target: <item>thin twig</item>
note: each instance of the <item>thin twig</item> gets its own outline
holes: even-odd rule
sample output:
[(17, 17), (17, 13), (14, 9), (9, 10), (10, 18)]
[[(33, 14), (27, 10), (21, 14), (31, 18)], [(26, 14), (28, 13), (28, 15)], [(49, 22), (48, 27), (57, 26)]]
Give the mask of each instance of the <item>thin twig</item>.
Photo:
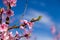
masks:
[(26, 5), (25, 3), (24, 11), (22, 15), (21, 17), (20, 15), (20, 19), (24, 19), (23, 18), (26, 12), (28, 3), (28, 0), (26, 0)]

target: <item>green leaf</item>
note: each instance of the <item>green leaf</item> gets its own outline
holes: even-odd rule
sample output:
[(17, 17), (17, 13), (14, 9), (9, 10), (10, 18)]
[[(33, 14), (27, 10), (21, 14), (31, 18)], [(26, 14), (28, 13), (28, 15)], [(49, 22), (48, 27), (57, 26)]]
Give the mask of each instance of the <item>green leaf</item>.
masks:
[(42, 17), (43, 16), (38, 16), (38, 18), (31, 18), (33, 19), (29, 22), (34, 22), (39, 21)]

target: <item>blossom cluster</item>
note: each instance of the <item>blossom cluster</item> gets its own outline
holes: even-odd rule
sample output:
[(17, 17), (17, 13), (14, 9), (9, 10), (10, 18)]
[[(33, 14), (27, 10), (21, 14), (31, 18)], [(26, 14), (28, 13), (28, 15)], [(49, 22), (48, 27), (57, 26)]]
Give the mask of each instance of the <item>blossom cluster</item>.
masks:
[(17, 0), (3, 0), (3, 3), (7, 6), (11, 6), (12, 7), (16, 6), (16, 4)]
[[(31, 31), (29, 31), (25, 29), (24, 28), (24, 32), (23, 35), (19, 35), (18, 31), (16, 31), (16, 35), (13, 35), (13, 33), (8, 31), (9, 26), (7, 24), (3, 23), (4, 24), (0, 24), (0, 39), (3, 40), (18, 40), (22, 37), (25, 37), (27, 40), (30, 36)], [(20, 26), (20, 28), (21, 28), (21, 27)]]
[[(24, 37), (28, 40), (30, 37), (32, 31), (33, 25), (35, 21), (39, 21), (41, 18), (41, 16), (37, 17), (39, 18), (34, 18), (30, 21), (24, 20), (20, 20), (21, 24), (18, 26), (14, 26), (10, 27), (9, 24), (10, 20), (9, 20), (11, 16), (15, 15), (14, 14), (14, 11), (11, 10), (11, 7), (15, 7), (16, 5), (17, 0), (3, 0), (3, 3), (6, 5), (7, 9), (6, 8), (4, 9), (5, 8), (0, 8), (0, 40), (19, 40)], [(13, 28), (18, 28), (22, 30), (23, 30), (23, 32), (21, 36), (18, 31), (16, 31), (16, 35), (13, 35), (13, 33), (8, 31), (11, 29), (15, 29)], [(2, 22), (3, 18), (2, 20), (2, 14), (6, 15), (6, 21), (4, 22)]]

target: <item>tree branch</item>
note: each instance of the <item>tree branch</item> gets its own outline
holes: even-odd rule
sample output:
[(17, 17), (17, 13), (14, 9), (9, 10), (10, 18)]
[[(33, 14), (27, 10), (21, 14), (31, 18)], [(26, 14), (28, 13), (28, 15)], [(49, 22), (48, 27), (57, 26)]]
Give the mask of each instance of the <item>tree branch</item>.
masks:
[[(26, 27), (26, 24), (21, 24), (20, 26), (16, 26), (16, 25), (13, 26), (8, 28), (8, 30), (15, 29), (15, 28), (19, 28), (21, 26)], [(29, 22), (35, 22), (40, 20), (42, 16), (37, 16), (39, 17), (35, 19), (34, 18)]]
[(20, 27), (15, 25), (11, 27), (8, 27), (8, 30), (15, 29), (15, 28), (19, 28)]

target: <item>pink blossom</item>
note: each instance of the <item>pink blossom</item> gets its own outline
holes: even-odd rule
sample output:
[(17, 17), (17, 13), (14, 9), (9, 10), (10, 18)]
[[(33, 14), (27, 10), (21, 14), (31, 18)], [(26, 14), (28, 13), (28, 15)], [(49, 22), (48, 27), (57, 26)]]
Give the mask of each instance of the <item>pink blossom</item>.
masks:
[(20, 36), (17, 30), (16, 33), (15, 39), (20, 39)]
[(3, 0), (3, 3), (8, 6), (9, 6), (9, 3), (11, 7), (17, 6), (16, 5), (17, 0)]
[(14, 15), (14, 11), (13, 11), (9, 9), (6, 11), (7, 16), (9, 17)]
[(16, 37), (19, 37), (19, 34), (17, 30), (16, 33)]
[(20, 26), (20, 29), (24, 29), (24, 27), (22, 26)]
[(7, 33), (6, 31), (4, 34), (4, 36), (3, 40), (8, 40), (9, 38), (8, 34)]
[(0, 31), (3, 31), (1, 32), (6, 31), (8, 30), (8, 25), (4, 23), (2, 24), (0, 24)]
[(9, 40), (14, 40), (14, 38), (12, 32), (10, 32), (9, 35)]
[(0, 39), (4, 38), (4, 33), (0, 32)]
[(26, 39), (30, 39), (29, 38), (31, 34), (31, 32), (27, 30), (25, 30), (24, 35), (25, 38), (26, 36)]
[[(23, 24), (20, 25), (20, 29), (25, 29), (26, 24), (27, 26), (28, 21), (26, 20), (21, 20), (19, 21)], [(23, 27), (23, 25), (24, 25), (24, 26)]]
[(51, 31), (53, 35), (56, 31), (56, 29), (54, 25), (51, 27)]
[(30, 28), (31, 30), (34, 23), (32, 22), (28, 22), (27, 25), (29, 26), (29, 30)]
[(16, 33), (17, 34), (19, 34), (17, 30)]
[(29, 22), (26, 20), (20, 20), (21, 23), (27, 24)]
[[(20, 20), (20, 22), (26, 25), (28, 25), (29, 29), (32, 29), (32, 27), (34, 23), (33, 22), (29, 22), (26, 20)], [(20, 27), (23, 29), (24, 29), (22, 26)]]

